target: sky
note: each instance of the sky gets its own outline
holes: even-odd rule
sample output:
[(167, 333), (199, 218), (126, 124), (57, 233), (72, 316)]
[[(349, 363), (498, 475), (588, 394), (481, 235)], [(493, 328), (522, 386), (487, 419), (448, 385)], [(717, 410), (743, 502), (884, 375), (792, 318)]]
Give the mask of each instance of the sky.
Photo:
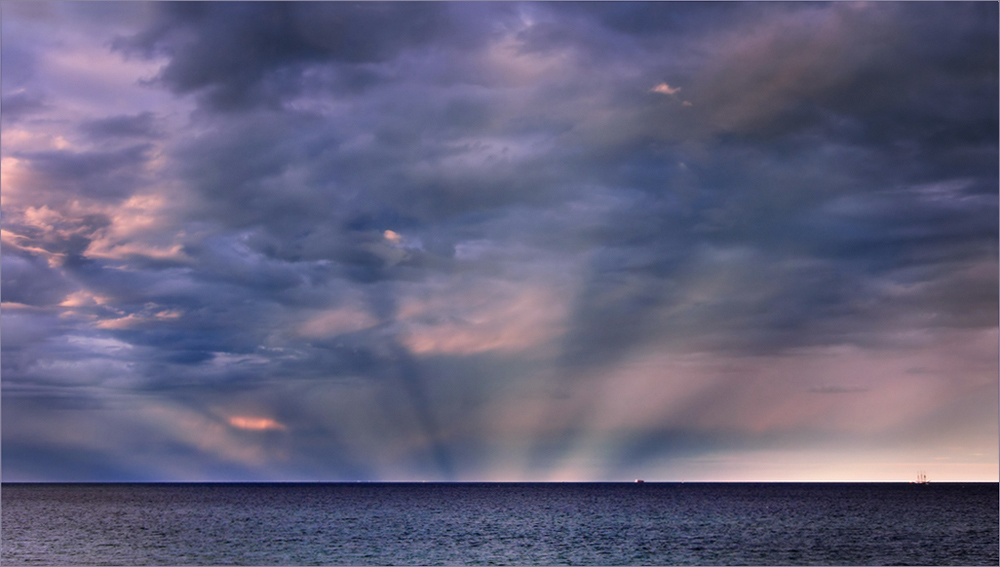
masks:
[(924, 470), (931, 481), (998, 481), (1000, 380), (998, 373), (998, 6), (995, 2), (757, 3), (200, 3), (6, 2), (1, 3), (2, 211), (0, 342), (3, 481), (908, 481)]

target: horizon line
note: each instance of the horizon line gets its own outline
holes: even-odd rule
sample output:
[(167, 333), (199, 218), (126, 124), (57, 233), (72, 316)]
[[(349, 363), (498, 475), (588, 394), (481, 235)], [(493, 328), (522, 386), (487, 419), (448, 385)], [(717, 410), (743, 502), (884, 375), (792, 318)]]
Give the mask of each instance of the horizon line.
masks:
[(636, 484), (912, 484), (916, 485), (982, 483), (1000, 484), (1000, 480), (950, 480), (921, 483), (910, 480), (651, 480), (637, 479), (632, 481), (618, 480), (566, 481), (537, 481), (527, 480), (507, 481), (485, 480), (10, 480), (0, 480), (0, 485), (15, 484), (625, 484), (629, 485)]

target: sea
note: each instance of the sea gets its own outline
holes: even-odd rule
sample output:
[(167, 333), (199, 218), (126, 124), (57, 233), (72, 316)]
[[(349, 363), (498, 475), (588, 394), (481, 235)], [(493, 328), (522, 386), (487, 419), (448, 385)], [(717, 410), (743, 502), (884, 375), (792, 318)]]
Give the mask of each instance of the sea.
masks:
[(0, 516), (1, 564), (6, 565), (987, 565), (998, 566), (1000, 490), (997, 483), (644, 483), (418, 483), (2, 484)]

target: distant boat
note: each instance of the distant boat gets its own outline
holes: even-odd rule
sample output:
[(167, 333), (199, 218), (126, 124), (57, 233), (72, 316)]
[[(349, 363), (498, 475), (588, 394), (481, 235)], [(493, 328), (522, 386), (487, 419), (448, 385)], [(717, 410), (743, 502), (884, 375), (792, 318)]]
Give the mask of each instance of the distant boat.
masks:
[(644, 483), (644, 480), (642, 479), (637, 479), (636, 478), (635, 483)]
[(918, 471), (917, 479), (911, 483), (915, 484), (929, 484), (929, 481), (926, 475), (923, 471), (919, 472)]

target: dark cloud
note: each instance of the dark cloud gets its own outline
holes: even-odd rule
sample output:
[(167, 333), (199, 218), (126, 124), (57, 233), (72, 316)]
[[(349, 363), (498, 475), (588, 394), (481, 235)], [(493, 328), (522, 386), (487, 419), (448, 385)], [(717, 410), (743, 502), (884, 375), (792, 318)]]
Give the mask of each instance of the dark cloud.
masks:
[(421, 5), (408, 3), (342, 3), (320, 4), (272, 2), (255, 2), (228, 5), (212, 3), (164, 3), (157, 23), (140, 34), (117, 40), (116, 47), (126, 52), (169, 55), (171, 60), (158, 78), (179, 93), (203, 92), (212, 106), (218, 109), (233, 109), (259, 104), (273, 104), (302, 89), (304, 67), (310, 63), (358, 65), (385, 62), (405, 51), (445, 40), (457, 47), (479, 42), (475, 33), (482, 30), (472, 22), (455, 22), (446, 4)]
[(28, 84), (33, 76), (36, 59), (34, 55), (30, 50), (16, 44), (12, 44), (4, 49), (0, 57), (0, 65), (4, 70), (4, 99), (2, 111), (6, 114), (8, 101), (16, 108), (10, 109), (16, 113), (18, 103), (23, 105), (36, 97), (18, 91)]
[(151, 159), (152, 146), (148, 144), (137, 144), (120, 149), (108, 151), (86, 151), (56, 150), (16, 153), (16, 157), (28, 163), (27, 169), (33, 174), (33, 179), (26, 179), (26, 185), (39, 191), (60, 193), (64, 195), (78, 195), (101, 200), (122, 198), (132, 194), (145, 181), (142, 166)]
[(628, 37), (649, 37), (660, 39), (690, 34), (704, 33), (707, 29), (732, 25), (735, 18), (749, 16), (762, 10), (759, 5), (716, 3), (707, 2), (681, 7), (665, 4), (648, 4), (633, 2), (569, 2), (564, 6), (560, 6), (554, 15), (575, 12), (595, 21), (600, 25)]
[(55, 305), (61, 302), (73, 286), (62, 275), (59, 271), (51, 268), (42, 260), (38, 258), (26, 258), (11, 254), (3, 254), (2, 259), (2, 290), (0, 294), (4, 301), (37, 306)]
[[(980, 143), (995, 143), (995, 135), (982, 128), (983, 120), (996, 122), (996, 112), (986, 110), (985, 100), (996, 97), (996, 72), (995, 35), (981, 7), (969, 4), (952, 10), (939, 6), (917, 11), (894, 5), (859, 6), (845, 3), (818, 17), (814, 6), (792, 12), (750, 36), (731, 40), (733, 51), (723, 54), (706, 69), (691, 95), (706, 104), (719, 127), (746, 136), (772, 136), (798, 133), (823, 120), (860, 121), (860, 131), (880, 144), (918, 136), (928, 141), (944, 136), (977, 136)], [(932, 51), (925, 40), (931, 33), (941, 41)], [(962, 117), (963, 110), (975, 109), (972, 115)], [(945, 138), (947, 146), (956, 141)], [(937, 10), (947, 10), (946, 18)]]
[(22, 120), (26, 117), (46, 109), (47, 107), (42, 96), (26, 92), (18, 92), (9, 95), (5, 95), (0, 102), (0, 115), (2, 115), (4, 122), (13, 123)]
[(156, 137), (155, 118), (152, 112), (143, 112), (133, 115), (119, 115), (85, 122), (80, 125), (80, 129), (85, 133), (91, 136), (98, 137), (125, 138), (143, 138)]

